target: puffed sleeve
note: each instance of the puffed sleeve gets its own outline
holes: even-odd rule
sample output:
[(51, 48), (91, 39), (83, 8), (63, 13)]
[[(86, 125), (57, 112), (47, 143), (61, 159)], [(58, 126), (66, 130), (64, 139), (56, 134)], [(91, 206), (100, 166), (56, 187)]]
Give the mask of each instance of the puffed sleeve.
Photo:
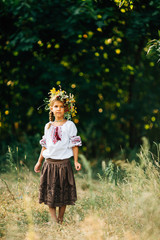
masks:
[(77, 146), (82, 146), (81, 137), (79, 136), (77, 136), (77, 129), (74, 123), (72, 121), (69, 129), (69, 148), (71, 148)]
[(46, 139), (46, 135), (47, 125), (46, 123), (44, 130), (44, 136), (43, 134), (42, 138), (39, 143), (40, 143), (41, 146), (47, 148)]

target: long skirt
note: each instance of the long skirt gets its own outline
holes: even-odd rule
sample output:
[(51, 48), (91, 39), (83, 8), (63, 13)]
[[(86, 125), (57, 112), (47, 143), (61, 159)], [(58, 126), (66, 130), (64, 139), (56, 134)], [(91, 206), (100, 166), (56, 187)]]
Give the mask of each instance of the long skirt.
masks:
[(73, 172), (71, 164), (69, 159), (59, 160), (50, 159), (50, 158), (45, 160), (42, 167), (40, 180), (39, 197), (39, 203), (43, 203), (46, 204), (50, 207), (60, 207), (66, 205), (74, 205), (76, 200), (77, 200), (77, 195), (75, 181)]

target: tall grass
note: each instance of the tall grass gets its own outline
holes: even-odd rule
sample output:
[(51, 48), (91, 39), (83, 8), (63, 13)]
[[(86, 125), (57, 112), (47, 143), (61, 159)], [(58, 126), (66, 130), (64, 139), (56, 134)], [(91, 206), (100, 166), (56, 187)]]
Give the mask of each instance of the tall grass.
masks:
[[(160, 239), (160, 206), (159, 202), (160, 198), (159, 153), (159, 145), (156, 145), (157, 151), (156, 155), (150, 152), (148, 142), (144, 138), (144, 143), (137, 155), (139, 159), (138, 163), (134, 161), (130, 163), (126, 160), (122, 159), (116, 162), (113, 160), (108, 163), (102, 162), (103, 174), (99, 175), (99, 179), (96, 180), (92, 178), (92, 170), (89, 163), (83, 155), (80, 156), (84, 171), (75, 174), (78, 193), (78, 200), (75, 206), (67, 206), (67, 208), (63, 225), (53, 224), (48, 213), (48, 207), (38, 203), (38, 198), (39, 176), (35, 174), (31, 171), (23, 164), (19, 166), (19, 170), (14, 167), (12, 172), (1, 174), (0, 187), (0, 217), (1, 221), (0, 225), (1, 239), (13, 239), (17, 240), (22, 239), (30, 240), (71, 239), (79, 240), (88, 239), (97, 240), (101, 239), (112, 240), (116, 239), (139, 240), (156, 240)], [(19, 173), (19, 179), (17, 176)]]
[[(1, 154), (0, 157), (0, 173), (3, 173), (10, 170), (12, 166), (10, 165), (12, 163), (15, 167), (15, 165), (20, 164), (20, 161), (27, 165), (27, 166), (30, 170), (34, 168), (33, 167), (38, 158), (40, 151), (39, 139), (42, 137), (38, 134), (36, 134), (32, 136), (28, 136), (24, 134), (20, 137), (19, 141), (14, 140), (11, 141), (9, 147), (6, 143), (2, 143), (0, 147)], [(7, 151), (7, 155), (6, 153)]]

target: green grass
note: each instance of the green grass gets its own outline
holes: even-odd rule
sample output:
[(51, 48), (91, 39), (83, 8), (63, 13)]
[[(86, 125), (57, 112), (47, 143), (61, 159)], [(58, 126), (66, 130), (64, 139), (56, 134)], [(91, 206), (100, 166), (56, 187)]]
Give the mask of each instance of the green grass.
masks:
[[(96, 180), (92, 178), (92, 170), (84, 156), (80, 156), (83, 166), (87, 170), (75, 174), (78, 196), (78, 200), (75, 206), (67, 206), (63, 225), (52, 224), (48, 211), (48, 207), (38, 203), (39, 175), (28, 170), (25, 166), (21, 166), (19, 170), (8, 173), (1, 174), (0, 187), (0, 220), (0, 234), (1, 239), (14, 240), (25, 239), (29, 240), (72, 239), (78, 240), (89, 239), (95, 240), (100, 239), (113, 240), (117, 239), (138, 240), (156, 240), (160, 239), (160, 189), (159, 162), (159, 158), (150, 153), (148, 148), (144, 146), (139, 153), (139, 165), (135, 162), (130, 163), (120, 160), (113, 166), (111, 161), (105, 168), (103, 163), (103, 175), (98, 176), (101, 177)], [(114, 180), (116, 177), (116, 183)]]

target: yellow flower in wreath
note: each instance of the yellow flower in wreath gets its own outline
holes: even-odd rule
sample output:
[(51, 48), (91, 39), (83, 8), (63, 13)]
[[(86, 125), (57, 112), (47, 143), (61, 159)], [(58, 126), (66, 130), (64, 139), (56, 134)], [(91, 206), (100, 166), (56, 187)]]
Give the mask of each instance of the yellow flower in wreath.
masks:
[(57, 93), (56, 92), (56, 89), (54, 88), (49, 91), (53, 94)]

